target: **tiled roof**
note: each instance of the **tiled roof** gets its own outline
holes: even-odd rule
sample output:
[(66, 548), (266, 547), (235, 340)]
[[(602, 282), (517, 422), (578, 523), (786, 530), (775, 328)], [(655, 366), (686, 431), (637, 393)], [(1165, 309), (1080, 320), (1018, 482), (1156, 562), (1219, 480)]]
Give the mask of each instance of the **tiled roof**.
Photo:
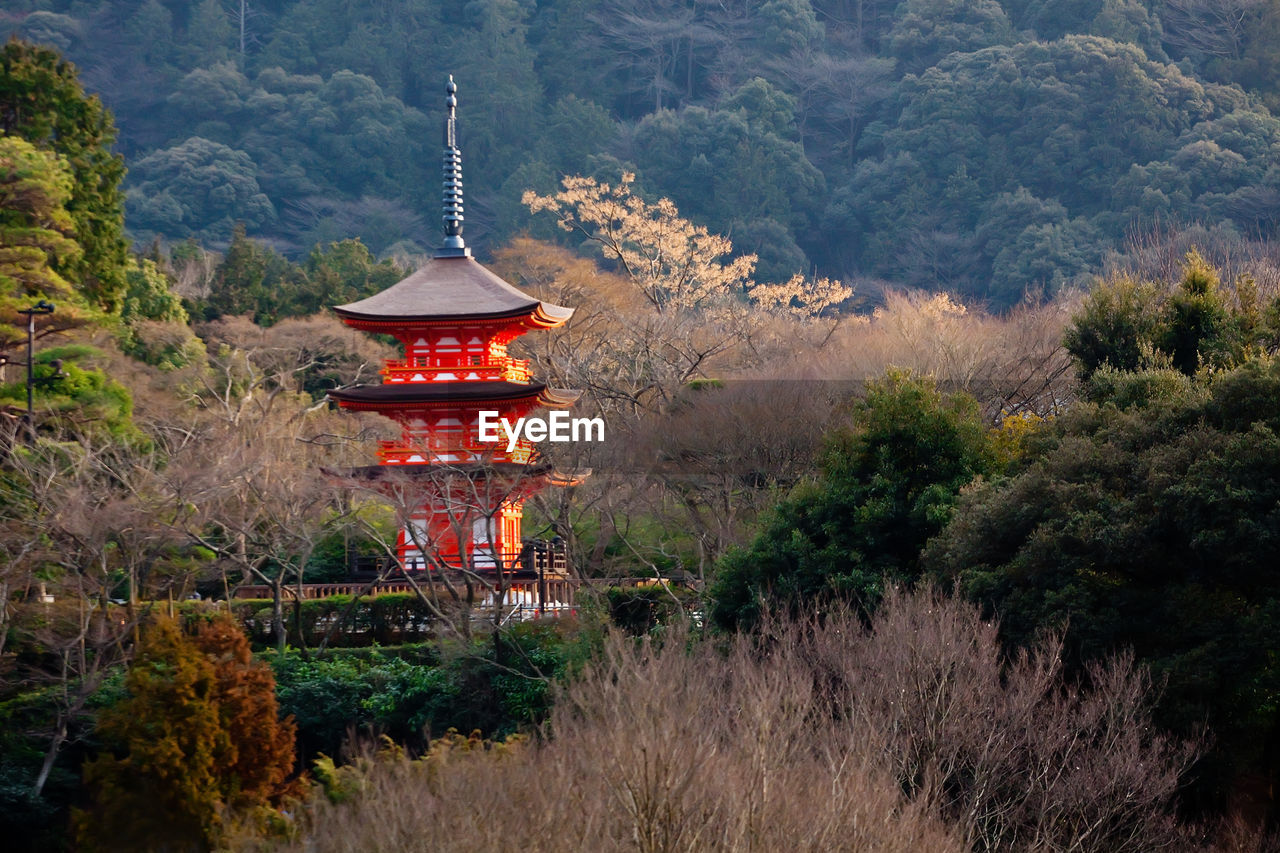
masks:
[(572, 317), (573, 309), (542, 302), (506, 282), (470, 257), (433, 258), (411, 275), (387, 289), (370, 297), (334, 309), (341, 317), (362, 320), (418, 320), (511, 317), (534, 314), (542, 326), (557, 326)]

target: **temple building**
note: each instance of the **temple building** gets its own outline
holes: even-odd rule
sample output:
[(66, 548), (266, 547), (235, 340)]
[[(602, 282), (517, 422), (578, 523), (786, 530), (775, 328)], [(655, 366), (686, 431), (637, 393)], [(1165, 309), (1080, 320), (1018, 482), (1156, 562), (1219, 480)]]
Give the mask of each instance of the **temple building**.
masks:
[(527, 331), (554, 329), (572, 317), (573, 309), (545, 303), (512, 286), (477, 262), (463, 240), (463, 200), (460, 153), (456, 138), (456, 84), (448, 78), (444, 143), (444, 242), (427, 264), (395, 285), (368, 298), (333, 308), (344, 323), (358, 330), (393, 335), (404, 347), (403, 357), (385, 362), (381, 384), (359, 385), (330, 392), (329, 396), (347, 409), (377, 412), (399, 423), (400, 438), (380, 443), (378, 465), (349, 474), (378, 482), (382, 491), (400, 496), (401, 526), (396, 550), (403, 570), (515, 571), (523, 567), (521, 526), (523, 501), (539, 489), (564, 480), (542, 463), (529, 441), (481, 441), (480, 412), (494, 412), (512, 422), (539, 408), (568, 408), (579, 393), (553, 389), (531, 377), (528, 362), (509, 356), (508, 344)]

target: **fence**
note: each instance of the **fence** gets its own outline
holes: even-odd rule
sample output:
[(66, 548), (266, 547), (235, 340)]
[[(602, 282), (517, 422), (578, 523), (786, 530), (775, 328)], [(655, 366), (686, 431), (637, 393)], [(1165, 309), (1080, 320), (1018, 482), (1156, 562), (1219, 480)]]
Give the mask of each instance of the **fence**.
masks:
[[(332, 633), (332, 645), (357, 646), (376, 643), (388, 645), (424, 641), (434, 636), (439, 608), (449, 618), (462, 618), (465, 612), (478, 625), (509, 624), (545, 617), (557, 617), (574, 613), (584, 588), (600, 592), (651, 586), (657, 589), (664, 581), (643, 578), (547, 579), (509, 582), (500, 590), (473, 587), (472, 602), (454, 601), (439, 581), (433, 589), (430, 579), (418, 581), (419, 595), (406, 580), (379, 583), (309, 584), (284, 587), (284, 618), (287, 641), (294, 645), (315, 645)], [(269, 645), (275, 641), (273, 623), (274, 606), (269, 586), (241, 586), (230, 606), (254, 644)], [(423, 596), (437, 604), (437, 609), (427, 605)]]

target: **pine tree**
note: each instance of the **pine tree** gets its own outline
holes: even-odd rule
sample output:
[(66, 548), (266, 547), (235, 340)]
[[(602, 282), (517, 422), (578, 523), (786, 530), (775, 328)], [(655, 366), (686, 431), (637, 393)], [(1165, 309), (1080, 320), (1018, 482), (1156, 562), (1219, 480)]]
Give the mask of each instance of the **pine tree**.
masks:
[(88, 300), (106, 311), (118, 311), (124, 291), (124, 270), (128, 255), (123, 222), (124, 196), (120, 188), (125, 172), (123, 158), (110, 150), (117, 134), (113, 119), (97, 97), (85, 94), (74, 66), (49, 48), (33, 45), (14, 39), (0, 48), (0, 134), (17, 136), (64, 157), (73, 175), (71, 196), (66, 206), (74, 224), (74, 238), (83, 251), (80, 255), (59, 260), (58, 272), (77, 284)]

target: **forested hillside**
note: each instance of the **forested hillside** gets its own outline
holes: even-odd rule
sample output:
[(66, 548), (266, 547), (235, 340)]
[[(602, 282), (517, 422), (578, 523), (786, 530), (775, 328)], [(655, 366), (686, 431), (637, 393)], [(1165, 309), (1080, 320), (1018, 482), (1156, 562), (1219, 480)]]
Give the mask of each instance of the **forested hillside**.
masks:
[(1280, 3), (1275, 0), (721, 0), (404, 0), (368, 4), (346, 0), (18, 1), (0, 19), (4, 29), (63, 51), (115, 115), (128, 168), (128, 225), (135, 242), (195, 240), (222, 250), (240, 221), (250, 235), (297, 259), (320, 243), (357, 235), (378, 255), (430, 248), (437, 218), (437, 108), (447, 72), (459, 80), (469, 241), (489, 252), (524, 230), (551, 236), (519, 203), (523, 191), (551, 192), (564, 173), (615, 181), (630, 170), (643, 197), (671, 197), (685, 215), (760, 257), (758, 278), (781, 281), (799, 270), (852, 280), (951, 290), (1000, 306), (1016, 303), (1027, 289), (1051, 293), (1120, 249), (1131, 231), (1194, 223), (1243, 238), (1269, 234), (1280, 220), (1280, 125), (1266, 109), (1280, 101)]
[[(18, 37), (0, 45), (0, 836), (12, 850), (410, 849), (506, 850), (813, 849), (1240, 853), (1280, 849), (1280, 240), (1280, 0), (385, 0), (135, 0), (9, 3), (0, 24)], [(390, 338), (343, 325), (331, 309), (390, 289), (439, 243), (441, 127), (445, 75), (458, 80), (468, 243), (498, 277), (573, 316), (511, 342), (513, 376), (581, 392), (572, 411), (606, 424), (603, 440), (540, 443), (523, 468), (477, 453), (448, 418), (423, 433), (333, 400), (412, 365)], [(412, 470), (442, 482), (487, 483), (496, 464), (554, 482), (519, 499), (526, 550), (508, 566), (477, 563), (480, 530), (516, 500), (445, 491), (371, 463), (405, 442), (436, 461)], [(434, 565), (406, 573), (406, 540), (441, 493), (474, 558)]]

